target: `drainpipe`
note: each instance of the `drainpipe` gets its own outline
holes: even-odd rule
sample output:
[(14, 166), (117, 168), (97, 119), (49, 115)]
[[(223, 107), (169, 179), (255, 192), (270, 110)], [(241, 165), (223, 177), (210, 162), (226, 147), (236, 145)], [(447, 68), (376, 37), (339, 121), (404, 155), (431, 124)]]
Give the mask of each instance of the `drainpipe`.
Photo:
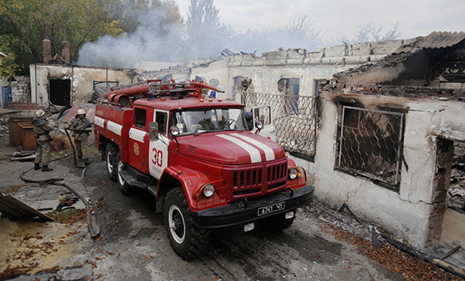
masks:
[(37, 104), (38, 100), (37, 85), (37, 63), (34, 64), (35, 80), (34, 78), (35, 82), (35, 101)]

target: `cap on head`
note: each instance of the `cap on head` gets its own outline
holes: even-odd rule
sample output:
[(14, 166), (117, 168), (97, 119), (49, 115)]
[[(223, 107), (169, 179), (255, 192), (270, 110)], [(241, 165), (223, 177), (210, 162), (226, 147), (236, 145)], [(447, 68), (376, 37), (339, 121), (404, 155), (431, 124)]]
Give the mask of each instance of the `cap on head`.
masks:
[(36, 111), (35, 114), (36, 117), (39, 118), (45, 115), (45, 111), (41, 109), (40, 109)]
[(77, 111), (77, 115), (86, 115), (85, 110), (84, 109), (80, 109)]

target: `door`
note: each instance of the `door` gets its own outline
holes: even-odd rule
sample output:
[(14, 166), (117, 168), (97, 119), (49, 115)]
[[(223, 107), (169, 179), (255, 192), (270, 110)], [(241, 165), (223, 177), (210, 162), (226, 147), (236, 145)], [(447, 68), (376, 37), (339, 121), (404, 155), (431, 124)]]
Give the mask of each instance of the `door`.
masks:
[(148, 136), (147, 119), (148, 113), (147, 109), (143, 108), (137, 108), (137, 106), (134, 110), (134, 121), (129, 132), (129, 164), (132, 166), (145, 173), (148, 173), (147, 153), (145, 144), (148, 140)]
[(153, 121), (156, 125), (158, 133), (158, 137), (154, 139), (150, 139), (149, 152), (149, 165), (150, 175), (159, 180), (164, 170), (168, 165), (168, 147), (169, 143), (168, 132), (168, 120), (169, 112), (161, 110), (154, 110)]

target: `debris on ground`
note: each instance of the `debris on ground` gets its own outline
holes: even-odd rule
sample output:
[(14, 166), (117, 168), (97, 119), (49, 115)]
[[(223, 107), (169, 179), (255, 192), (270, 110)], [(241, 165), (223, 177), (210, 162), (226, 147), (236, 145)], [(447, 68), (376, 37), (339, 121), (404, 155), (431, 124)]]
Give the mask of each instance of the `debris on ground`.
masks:
[[(418, 280), (463, 280), (462, 278), (443, 270), (436, 265), (409, 254), (384, 241), (373, 241), (370, 229), (374, 229), (375, 227), (362, 222), (349, 210), (345, 213), (340, 213), (344, 209), (342, 205), (338, 210), (334, 210), (324, 203), (315, 200), (312, 204), (312, 207), (307, 207), (306, 211), (314, 217), (318, 218), (320, 222), (320, 229), (326, 233), (330, 233), (338, 240), (348, 242), (357, 246), (359, 251), (375, 261), (382, 267), (391, 272), (398, 274), (407, 280), (417, 281)], [(350, 264), (347, 269), (350, 270)]]
[[(2, 251), (0, 251), (0, 279), (26, 274), (34, 274), (45, 271), (52, 272), (69, 264), (74, 259), (73, 254), (75, 250), (79, 245), (78, 236), (86, 237), (87, 233), (85, 222), (79, 219), (75, 219), (72, 224), (68, 223), (47, 222), (45, 223), (26, 221), (12, 221), (6, 218), (0, 218), (0, 241), (2, 241)], [(76, 217), (85, 217), (85, 213), (80, 215), (84, 209), (76, 212)], [(72, 220), (69, 218), (63, 220), (67, 222)]]

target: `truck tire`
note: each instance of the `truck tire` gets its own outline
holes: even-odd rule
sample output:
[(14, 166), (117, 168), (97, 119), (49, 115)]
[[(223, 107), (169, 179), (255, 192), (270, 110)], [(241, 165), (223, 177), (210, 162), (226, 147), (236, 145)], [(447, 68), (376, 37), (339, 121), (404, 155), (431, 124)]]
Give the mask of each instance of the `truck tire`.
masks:
[(271, 232), (277, 233), (281, 232), (291, 226), (295, 218), (295, 215), (296, 211), (294, 211), (294, 217), (290, 219), (285, 219), (285, 214), (280, 214), (269, 217), (264, 219), (260, 221), (260, 225), (264, 228)]
[(130, 195), (133, 193), (133, 189), (123, 178), (120, 174), (120, 172), (124, 166), (123, 162), (121, 161), (121, 157), (119, 152), (118, 151), (116, 158), (116, 162), (117, 164), (115, 168), (117, 171), (117, 181), (119, 189), (122, 194), (126, 196)]
[(116, 145), (112, 143), (108, 143), (105, 150), (105, 156), (107, 172), (108, 176), (111, 180), (116, 182), (117, 172), (116, 163), (117, 165), (116, 158), (116, 157), (118, 153), (118, 148)]
[(164, 205), (164, 221), (168, 237), (171, 245), (173, 249), (182, 259), (187, 260), (194, 258), (201, 254), (206, 249), (208, 238), (208, 231), (197, 226), (195, 219), (195, 214), (190, 210), (182, 188), (178, 187), (173, 189), (172, 189), (167, 193)]

